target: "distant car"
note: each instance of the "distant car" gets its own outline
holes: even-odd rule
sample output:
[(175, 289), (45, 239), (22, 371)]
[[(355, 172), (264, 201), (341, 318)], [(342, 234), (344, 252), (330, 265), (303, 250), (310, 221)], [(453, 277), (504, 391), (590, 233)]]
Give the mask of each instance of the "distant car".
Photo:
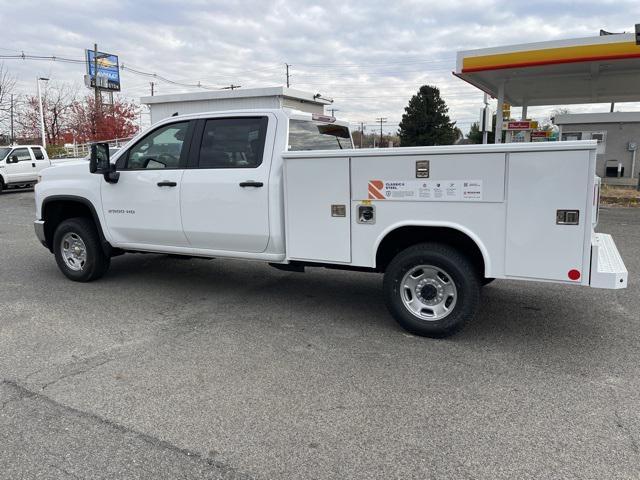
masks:
[(4, 190), (9, 187), (32, 186), (37, 182), (38, 174), (45, 168), (52, 166), (45, 149), (40, 146), (20, 145), (12, 146), (0, 147), (0, 193)]

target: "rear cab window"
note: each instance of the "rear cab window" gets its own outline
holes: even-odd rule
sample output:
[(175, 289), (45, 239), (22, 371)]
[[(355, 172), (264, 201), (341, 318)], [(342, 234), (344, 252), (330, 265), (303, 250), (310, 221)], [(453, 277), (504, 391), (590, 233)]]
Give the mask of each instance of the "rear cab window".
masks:
[(348, 126), (309, 120), (290, 119), (289, 126), (288, 151), (293, 151), (316, 150), (328, 150), (349, 149), (353, 148), (350, 132)]
[(257, 168), (262, 164), (268, 121), (268, 117), (235, 117), (231, 118), (216, 118), (207, 120), (204, 129), (200, 148), (198, 168), (212, 169), (233, 168)]
[(32, 150), (35, 158), (37, 160), (44, 160), (45, 158), (44, 154), (41, 148), (39, 147), (31, 147)]

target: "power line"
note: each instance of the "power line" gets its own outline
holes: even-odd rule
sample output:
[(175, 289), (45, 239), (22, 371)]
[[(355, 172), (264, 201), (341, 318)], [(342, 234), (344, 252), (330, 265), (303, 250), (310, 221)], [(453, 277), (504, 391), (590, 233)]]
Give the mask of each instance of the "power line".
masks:
[[(157, 79), (163, 82), (177, 86), (207, 89), (216, 89), (220, 87), (204, 84), (200, 81), (193, 83), (182, 82), (168, 78), (155, 72), (149, 72), (123, 64), (120, 65), (120, 69), (140, 76)], [(1, 54), (0, 59), (15, 60), (23, 60), (48, 61), (64, 63), (79, 64), (85, 64), (86, 60), (82, 59), (72, 58), (53, 55), (41, 55), (27, 54), (22, 52), (18, 54), (11, 55)], [(221, 76), (236, 76), (239, 74), (218, 74)], [(260, 70), (247, 70), (242, 72), (255, 72)], [(267, 67), (268, 70), (275, 67)]]

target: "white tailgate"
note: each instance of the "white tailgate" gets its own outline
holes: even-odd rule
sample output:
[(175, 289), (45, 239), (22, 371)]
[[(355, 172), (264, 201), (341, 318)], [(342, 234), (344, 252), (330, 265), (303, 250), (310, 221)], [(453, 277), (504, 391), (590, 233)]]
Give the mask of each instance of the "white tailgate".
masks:
[[(347, 263), (351, 261), (350, 202), (350, 158), (342, 158), (294, 158), (285, 160), (285, 181), (286, 237), (288, 258), (295, 260), (307, 260), (321, 262), (336, 262)], [(341, 217), (332, 216), (332, 205), (344, 206), (345, 216)]]
[[(510, 153), (508, 163), (508, 179), (505, 272), (508, 277), (515, 277), (569, 282), (568, 271), (576, 269), (584, 276), (589, 273), (582, 271), (585, 236), (585, 228), (592, 229), (586, 212), (587, 192), (594, 182), (589, 177), (589, 151), (533, 152)], [(578, 225), (556, 225), (556, 213), (558, 209), (579, 210), (580, 220)], [(574, 283), (581, 283), (582, 278), (578, 278)]]

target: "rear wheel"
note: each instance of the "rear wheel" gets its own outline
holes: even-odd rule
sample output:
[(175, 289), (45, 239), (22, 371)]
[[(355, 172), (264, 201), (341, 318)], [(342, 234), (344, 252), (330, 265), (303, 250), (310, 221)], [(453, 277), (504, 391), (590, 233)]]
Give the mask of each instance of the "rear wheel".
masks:
[(87, 282), (102, 277), (110, 265), (110, 258), (104, 254), (95, 225), (90, 219), (80, 217), (66, 220), (57, 227), (54, 236), (54, 252), (57, 264), (62, 272), (71, 280), (82, 282)]
[(401, 252), (394, 258), (386, 269), (383, 285), (386, 303), (390, 312), (403, 328), (417, 335), (438, 338), (449, 336), (462, 329), (466, 322), (473, 317), (479, 304), (480, 278), (471, 261), (457, 250), (447, 245), (435, 243), (424, 243), (409, 248)]

